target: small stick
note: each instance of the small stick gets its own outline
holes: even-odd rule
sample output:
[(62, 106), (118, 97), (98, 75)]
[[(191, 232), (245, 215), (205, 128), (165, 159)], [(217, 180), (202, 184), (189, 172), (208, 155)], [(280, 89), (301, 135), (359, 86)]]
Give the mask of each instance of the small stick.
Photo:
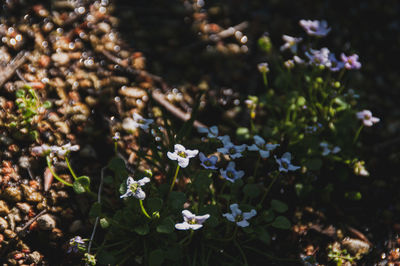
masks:
[(47, 210), (45, 209), (43, 210), (38, 214), (27, 222), (24, 226), (18, 233), (18, 235), (23, 235), (24, 231), (34, 222), (41, 216), (46, 213), (47, 213)]
[(6, 67), (0, 67), (0, 87), (10, 78), (14, 75), (15, 71), (24, 63), (26, 59), (30, 52), (22, 51), (16, 55), (10, 63), (8, 63)]

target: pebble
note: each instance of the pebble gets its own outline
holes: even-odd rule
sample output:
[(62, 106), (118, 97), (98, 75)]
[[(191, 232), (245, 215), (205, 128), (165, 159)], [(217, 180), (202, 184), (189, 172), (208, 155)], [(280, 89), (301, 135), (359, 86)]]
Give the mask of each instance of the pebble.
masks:
[(7, 220), (6, 220), (2, 217), (0, 217), (0, 231), (2, 231), (8, 228), (8, 224)]
[(3, 216), (7, 215), (10, 212), (8, 206), (6, 202), (2, 200), (0, 200), (0, 215)]
[(51, 57), (52, 61), (57, 65), (62, 66), (68, 64), (70, 60), (69, 55), (66, 53), (53, 53)]
[(43, 214), (45, 215), (40, 216), (37, 220), (38, 225), (41, 230), (50, 230), (54, 229), (56, 225), (56, 221), (55, 220), (52, 216), (48, 214)]
[(36, 191), (31, 187), (27, 185), (23, 184), (21, 184), (21, 186), (23, 190), (24, 195), (26, 200), (32, 202), (38, 202), (42, 201), (43, 197), (40, 193)]
[(33, 208), (27, 203), (16, 203), (16, 205), (20, 210), (26, 214), (30, 213), (28, 212)]
[(123, 96), (134, 98), (141, 98), (145, 96), (146, 96), (146, 92), (144, 90), (134, 87), (127, 87), (123, 86), (119, 91), (119, 94)]
[(29, 254), (28, 254), (27, 258), (27, 262), (35, 264), (35, 265), (40, 263), (41, 259), (41, 256), (39, 252), (35, 251), (33, 252)]
[(10, 201), (18, 202), (21, 201), (22, 197), (22, 194), (20, 188), (15, 186), (12, 186), (8, 187), (4, 190), (3, 195), (4, 198)]

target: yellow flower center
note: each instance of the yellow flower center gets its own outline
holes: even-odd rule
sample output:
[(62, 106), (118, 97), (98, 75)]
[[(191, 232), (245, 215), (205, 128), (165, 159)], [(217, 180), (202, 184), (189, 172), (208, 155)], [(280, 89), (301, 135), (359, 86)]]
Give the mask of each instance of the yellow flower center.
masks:
[(188, 223), (191, 224), (197, 224), (197, 222), (195, 218), (193, 218), (189, 220)]
[(187, 154), (185, 152), (181, 151), (180, 151), (177, 153), (180, 157), (185, 158), (187, 157)]

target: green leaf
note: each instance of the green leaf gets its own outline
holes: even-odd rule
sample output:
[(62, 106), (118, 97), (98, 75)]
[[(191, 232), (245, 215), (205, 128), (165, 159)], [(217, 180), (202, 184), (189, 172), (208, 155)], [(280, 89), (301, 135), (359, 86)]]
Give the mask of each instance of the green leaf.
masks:
[(110, 225), (110, 223), (107, 218), (101, 218), (100, 221), (100, 226), (104, 229), (108, 228)]
[(271, 202), (271, 207), (276, 211), (280, 213), (283, 213), (287, 211), (288, 210), (288, 206), (287, 204), (283, 202), (278, 200), (272, 199)]
[(142, 235), (147, 235), (149, 232), (149, 227), (147, 223), (142, 223), (144, 224), (141, 224), (135, 227), (134, 230), (137, 234)]
[(173, 232), (174, 232), (175, 227), (173, 226), (175, 225), (173, 220), (169, 217), (167, 217), (157, 226), (156, 231), (160, 233), (169, 234)]
[(274, 221), (272, 224), (273, 227), (280, 229), (290, 229), (291, 225), (290, 221), (285, 217), (283, 216), (278, 216)]
[(97, 256), (97, 260), (99, 264), (108, 265), (115, 265), (117, 261), (113, 254), (110, 253), (106, 251), (102, 250), (101, 250)]
[(200, 193), (204, 193), (204, 191), (208, 188), (212, 181), (212, 179), (208, 177), (209, 175), (209, 171), (200, 171), (194, 179), (193, 184), (194, 188)]
[(104, 183), (107, 184), (112, 184), (113, 182), (113, 177), (111, 176), (108, 176), (104, 177)]
[(251, 198), (255, 198), (259, 196), (261, 192), (261, 191), (258, 185), (256, 184), (246, 184), (243, 189), (244, 194), (248, 197)]
[(89, 212), (89, 217), (97, 217), (101, 215), (101, 204), (97, 202), (95, 202), (91, 207), (90, 211)]
[(23, 98), (25, 95), (25, 90), (20, 89), (16, 91), (16, 98)]
[(309, 160), (308, 160), (303, 164), (310, 170), (316, 170), (314, 171), (320, 170), (320, 169), (322, 166), (322, 160), (319, 158), (314, 158)]
[(262, 227), (257, 227), (255, 230), (255, 231), (257, 238), (266, 244), (268, 244), (268, 246), (271, 242), (271, 237), (267, 230), (266, 230)]
[(159, 249), (157, 249), (150, 252), (149, 257), (149, 265), (152, 266), (157, 266), (162, 265), (162, 264), (164, 261), (164, 254), (163, 250)]
[(177, 191), (173, 191), (170, 193), (170, 197), (169, 202), (172, 208), (177, 209), (182, 209), (183, 207), (183, 205), (186, 201), (186, 195), (182, 192)]
[(262, 216), (264, 221), (267, 223), (272, 222), (275, 217), (275, 216), (274, 212), (270, 209), (268, 210), (266, 210), (262, 212)]
[(75, 193), (79, 194), (83, 193), (87, 190), (89, 189), (90, 183), (90, 178), (87, 176), (81, 176), (77, 178), (73, 184), (73, 188), (75, 192)]
[(160, 211), (163, 204), (163, 200), (160, 198), (147, 198), (146, 201), (146, 205), (149, 212), (150, 213), (157, 212), (155, 211)]
[(108, 168), (112, 170), (112, 171), (116, 173), (121, 171), (126, 170), (125, 164), (124, 160), (119, 157), (115, 156), (109, 161)]
[(46, 101), (43, 103), (43, 107), (47, 109), (51, 108), (52, 105), (50, 101)]
[(184, 123), (182, 127), (179, 131), (176, 137), (176, 140), (179, 144), (179, 141), (183, 139), (184, 137), (189, 136), (193, 126), (193, 124), (197, 116), (198, 111), (200, 106), (201, 98), (204, 93), (204, 91), (203, 91), (199, 93), (195, 100), (194, 106), (192, 107), (192, 111), (190, 119)]

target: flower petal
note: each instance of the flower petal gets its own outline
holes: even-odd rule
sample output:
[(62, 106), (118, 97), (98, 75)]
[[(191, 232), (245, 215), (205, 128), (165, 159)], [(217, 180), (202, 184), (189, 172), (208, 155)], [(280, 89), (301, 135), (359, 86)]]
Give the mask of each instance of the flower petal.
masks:
[(208, 133), (209, 132), (208, 128), (204, 127), (200, 127), (197, 129), (199, 133)]
[(219, 132), (218, 131), (218, 127), (216, 126), (212, 126), (211, 128), (210, 126), (209, 132), (215, 137), (217, 137)]
[(218, 159), (218, 157), (214, 155), (213, 155), (209, 157), (209, 161), (214, 165), (217, 163)]
[(145, 192), (139, 187), (138, 187), (135, 192), (134, 197), (140, 200), (144, 200), (146, 196)]
[(244, 212), (243, 215), (244, 219), (248, 220), (249, 219), (255, 216), (257, 213), (255, 209), (253, 209), (249, 212)]
[(231, 204), (230, 207), (233, 216), (236, 217), (242, 213), (242, 212), (239, 208), (237, 203), (233, 203), (235, 204)]
[(237, 225), (241, 227), (245, 227), (249, 226), (249, 224), (246, 220), (242, 220), (242, 221), (236, 223)]
[(235, 222), (235, 218), (232, 214), (228, 213), (226, 213), (221, 216), (224, 216), (226, 218), (228, 218), (226, 219), (232, 222)]
[(265, 140), (261, 137), (257, 135), (256, 134), (253, 138), (255, 142), (256, 145), (259, 146), (263, 146), (261, 145), (265, 144)]
[(256, 144), (252, 144), (252, 145), (247, 147), (248, 150), (251, 151), (258, 151), (259, 149), (259, 148)]
[(185, 221), (193, 219), (195, 216), (195, 215), (188, 210), (183, 210), (182, 213), (183, 217), (185, 220)]
[(196, 216), (195, 217), (195, 218), (197, 222), (197, 223), (201, 224), (210, 217), (210, 214), (204, 214), (206, 215)]
[(179, 223), (175, 224), (175, 228), (179, 230), (188, 230), (190, 229), (190, 225), (186, 222), (182, 222), (184, 223)]
[(263, 158), (268, 158), (270, 154), (270, 152), (268, 151), (263, 150), (259, 150), (260, 156)]
[(288, 152), (287, 152), (283, 154), (282, 159), (284, 159), (288, 160), (288, 163), (290, 163), (291, 159), (291, 154)]
[(198, 150), (186, 150), (187, 158), (192, 158), (196, 156), (199, 152)]
[(140, 186), (144, 186), (146, 183), (150, 182), (150, 178), (146, 177), (142, 178), (142, 179), (138, 181), (138, 183)]
[(201, 224), (189, 224), (189, 228), (193, 230), (197, 230), (201, 228), (202, 227), (204, 226)]
[(280, 144), (266, 144), (266, 147), (268, 151), (271, 151), (280, 146)]
[(135, 183), (134, 179), (133, 178), (129, 176), (127, 179), (127, 183), (126, 181), (127, 186), (129, 186), (134, 183)]
[(205, 153), (200, 152), (199, 154), (199, 158), (201, 162), (203, 162), (208, 158), (203, 154)]
[(287, 170), (294, 171), (300, 168), (299, 166), (295, 166), (290, 164), (291, 165), (289, 165)]
[(184, 146), (180, 144), (175, 144), (174, 146), (174, 150), (178, 152), (185, 152), (186, 150)]
[(235, 179), (238, 179), (243, 177), (245, 173), (244, 172), (242, 169), (241, 171), (237, 171), (236, 174)]
[(189, 159), (187, 158), (178, 157), (178, 165), (183, 168), (186, 168), (187, 167), (189, 163)]
[(171, 160), (177, 160), (179, 156), (175, 153), (169, 152), (167, 152), (167, 157)]

